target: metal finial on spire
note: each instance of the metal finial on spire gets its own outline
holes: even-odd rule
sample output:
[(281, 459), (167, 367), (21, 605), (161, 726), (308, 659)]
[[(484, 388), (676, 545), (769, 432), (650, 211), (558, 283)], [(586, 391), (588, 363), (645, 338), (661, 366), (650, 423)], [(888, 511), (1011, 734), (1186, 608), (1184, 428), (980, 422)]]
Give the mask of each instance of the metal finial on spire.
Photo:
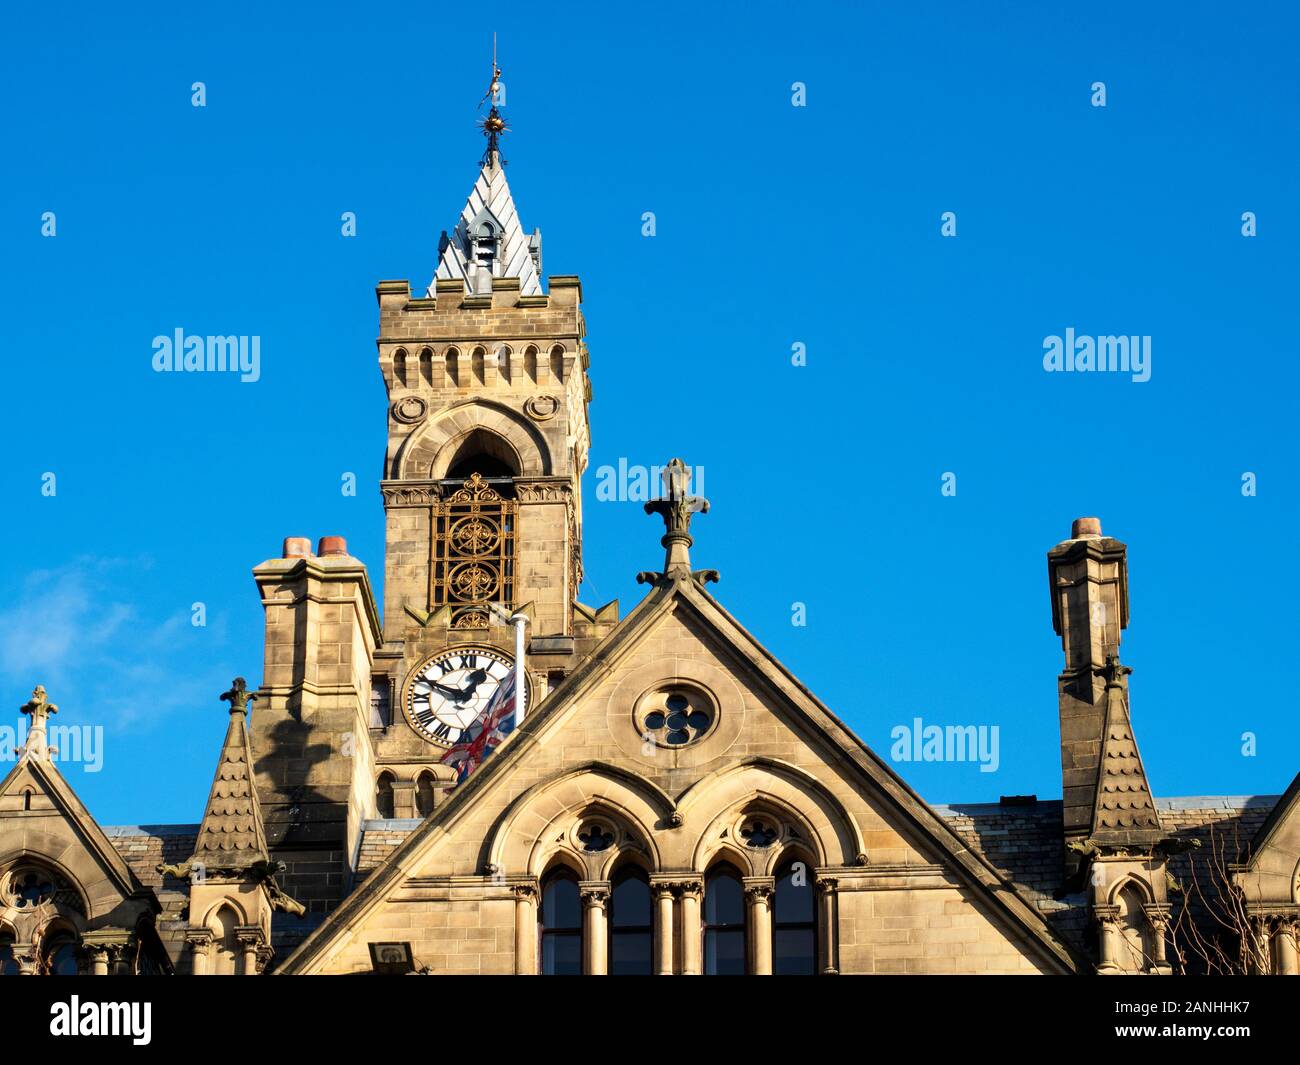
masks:
[(488, 146), (485, 152), (484, 161), (490, 161), (491, 157), (499, 153), (499, 138), (508, 128), (498, 109), (497, 102), (501, 86), (500, 82), (501, 70), (497, 62), (496, 45), (496, 35), (494, 31), (493, 36), (493, 53), (491, 67), (491, 77), (488, 89), (479, 105), (480, 110), (485, 102), (492, 101), (488, 114), (481, 123), (484, 134), (488, 139)]

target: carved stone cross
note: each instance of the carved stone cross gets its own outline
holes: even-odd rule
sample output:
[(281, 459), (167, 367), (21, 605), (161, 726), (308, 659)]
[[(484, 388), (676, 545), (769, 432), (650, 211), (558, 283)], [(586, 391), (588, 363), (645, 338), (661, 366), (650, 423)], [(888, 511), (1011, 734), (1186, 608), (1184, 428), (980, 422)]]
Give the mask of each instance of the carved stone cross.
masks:
[(246, 680), (240, 676), (233, 680), (231, 690), (221, 695), (220, 700), (229, 702), (231, 712), (247, 713), (248, 702), (256, 700), (256, 695), (247, 691)]

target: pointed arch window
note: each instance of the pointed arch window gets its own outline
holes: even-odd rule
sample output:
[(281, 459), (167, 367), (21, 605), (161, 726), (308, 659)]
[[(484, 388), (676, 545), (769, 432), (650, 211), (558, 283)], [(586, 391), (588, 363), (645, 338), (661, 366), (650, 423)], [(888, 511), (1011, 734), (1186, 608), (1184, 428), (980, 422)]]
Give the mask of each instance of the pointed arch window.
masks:
[(744, 975), (747, 968), (746, 918), (743, 888), (740, 875), (731, 865), (723, 864), (714, 867), (706, 877), (704, 900), (704, 974), (709, 975)]
[(75, 976), (80, 974), (79, 943), (76, 934), (65, 928), (52, 931), (45, 939), (42, 952), (42, 971), (49, 975), (70, 975)]
[(376, 804), (378, 816), (384, 819), (390, 819), (395, 816), (394, 809), (393, 776), (386, 772), (380, 775), (377, 784)]
[(416, 808), (419, 816), (426, 817), (433, 811), (435, 803), (435, 786), (434, 779), (431, 773), (424, 771), (417, 777), (416, 797)]
[(20, 967), (14, 953), (15, 936), (6, 930), (0, 933), (0, 975), (19, 975)]
[(476, 266), (491, 275), (497, 255), (498, 241), (498, 234), (495, 225), (491, 222), (484, 219), (475, 224), (473, 232), (472, 249), (472, 256)]
[(540, 940), (540, 972), (544, 975), (581, 975), (583, 950), (582, 935), (582, 911), (578, 882), (573, 873), (565, 868), (558, 868), (543, 879), (539, 914)]
[(235, 911), (226, 904), (211, 918), (209, 926), (213, 934), (211, 973), (215, 975), (233, 975), (239, 971), (238, 962), (240, 954), (236, 930), (240, 923)]
[(653, 975), (652, 921), (652, 907), (650, 890), (647, 875), (639, 868), (628, 864), (612, 879), (608, 921), (608, 974), (613, 975)]
[(783, 861), (776, 871), (773, 904), (773, 974), (778, 975), (814, 975), (816, 971), (816, 913), (815, 890), (807, 863), (796, 859)]

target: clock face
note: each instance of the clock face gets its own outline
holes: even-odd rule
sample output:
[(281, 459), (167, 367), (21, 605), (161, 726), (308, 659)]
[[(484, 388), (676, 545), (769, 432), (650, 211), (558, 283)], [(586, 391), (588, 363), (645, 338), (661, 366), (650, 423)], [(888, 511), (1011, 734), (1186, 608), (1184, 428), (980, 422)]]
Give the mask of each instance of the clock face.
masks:
[[(478, 723), (504, 681), (514, 672), (514, 658), (497, 650), (472, 647), (463, 647), (439, 653), (417, 670), (409, 686), (406, 702), (407, 717), (415, 729), (428, 739), (440, 745), (449, 747), (464, 739), (472, 739)], [(521, 709), (527, 710), (528, 694), (526, 684)]]

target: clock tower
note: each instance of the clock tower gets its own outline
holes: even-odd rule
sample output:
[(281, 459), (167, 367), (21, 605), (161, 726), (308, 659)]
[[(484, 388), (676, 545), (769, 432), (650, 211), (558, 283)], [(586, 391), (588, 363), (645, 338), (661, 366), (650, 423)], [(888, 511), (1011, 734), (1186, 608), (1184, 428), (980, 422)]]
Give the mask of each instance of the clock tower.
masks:
[(380, 488), (387, 517), (382, 645), (375, 653), (372, 733), (380, 782), (380, 806), (387, 805), (386, 787), (391, 785), (394, 814), (425, 813), (452, 778), (439, 760), (488, 701), (518, 653), (513, 618), (527, 618), (525, 702), (536, 704), (616, 620), (617, 604), (596, 612), (576, 602), (582, 575), (582, 505), (580, 480), (588, 459), (590, 386), (580, 281), (573, 275), (551, 276), (543, 288), (541, 233), (523, 229), (498, 142), (504, 126), (495, 105), (482, 125), (489, 141), (476, 179), (455, 225), (440, 237), (435, 275), (425, 294), (415, 297), (407, 281), (380, 282), (378, 356), (387, 395), (388, 443)]
[(379, 486), (387, 519), (382, 609), (374, 599), (365, 565), (349, 553), (343, 537), (325, 536), (314, 553), (308, 538), (287, 537), (282, 558), (268, 560), (254, 569), (266, 614), (266, 667), (253, 727), (258, 787), (272, 858), (285, 864), (284, 884), (315, 913), (336, 904), (342, 887), (318, 871), (333, 860), (357, 861), (364, 824), (372, 819), (424, 817), (445, 798), (466, 766), (459, 744), (472, 741), (481, 721), (516, 691), (515, 706), (527, 713), (618, 623), (617, 601), (595, 609), (576, 600), (582, 574), (582, 475), (588, 460), (590, 384), (579, 278), (552, 275), (543, 286), (540, 232), (522, 228), (498, 143), (505, 125), (494, 105), (482, 125), (488, 143), (464, 209), (439, 242), (432, 282), (417, 296), (407, 281), (380, 281), (378, 359), (386, 393), (387, 445)]

